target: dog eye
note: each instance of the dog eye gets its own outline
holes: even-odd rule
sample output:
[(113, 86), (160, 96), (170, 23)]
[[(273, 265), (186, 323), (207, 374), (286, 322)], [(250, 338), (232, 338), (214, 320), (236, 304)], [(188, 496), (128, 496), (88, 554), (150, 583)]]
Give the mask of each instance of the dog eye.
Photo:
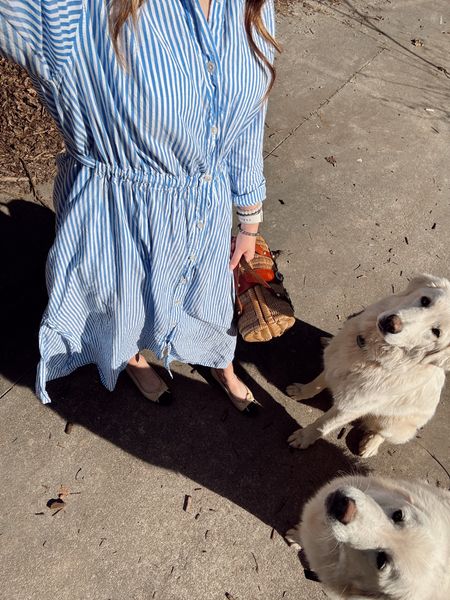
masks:
[(386, 566), (388, 563), (388, 558), (387, 554), (383, 551), (381, 551), (377, 553), (376, 562), (378, 571), (379, 570), (383, 570)]
[(440, 337), (441, 333), (440, 329), (436, 328), (434, 328), (431, 330), (433, 334), (434, 335), (438, 338)]
[(427, 307), (431, 304), (431, 300), (429, 297), (423, 296), (420, 300), (421, 306), (426, 307)]
[(405, 517), (403, 511), (399, 509), (394, 512), (391, 517), (394, 523), (398, 523), (403, 521)]

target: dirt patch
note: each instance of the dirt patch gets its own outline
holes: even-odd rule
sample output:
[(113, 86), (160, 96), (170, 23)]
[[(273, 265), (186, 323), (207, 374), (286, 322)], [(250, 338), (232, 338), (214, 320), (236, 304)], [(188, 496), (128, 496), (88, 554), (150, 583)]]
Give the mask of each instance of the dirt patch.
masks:
[(8, 192), (15, 191), (30, 192), (30, 177), (35, 185), (51, 181), (56, 173), (55, 157), (63, 148), (62, 138), (50, 117), (43, 107), (31, 82), (25, 71), (4, 59), (0, 58), (0, 192)]

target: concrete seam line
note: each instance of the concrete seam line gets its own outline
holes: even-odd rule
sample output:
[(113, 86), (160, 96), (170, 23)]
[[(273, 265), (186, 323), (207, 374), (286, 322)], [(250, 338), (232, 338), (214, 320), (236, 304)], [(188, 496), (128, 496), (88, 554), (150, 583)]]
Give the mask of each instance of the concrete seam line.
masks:
[(305, 118), (296, 126), (271, 150), (264, 156), (264, 160), (271, 156), (285, 141), (295, 134), (297, 130), (311, 119), (311, 117), (316, 116), (323, 107), (327, 104), (345, 87), (358, 75), (376, 59), (387, 47), (382, 47), (370, 58), (329, 96), (325, 100), (321, 102), (317, 108), (310, 112), (308, 116)]

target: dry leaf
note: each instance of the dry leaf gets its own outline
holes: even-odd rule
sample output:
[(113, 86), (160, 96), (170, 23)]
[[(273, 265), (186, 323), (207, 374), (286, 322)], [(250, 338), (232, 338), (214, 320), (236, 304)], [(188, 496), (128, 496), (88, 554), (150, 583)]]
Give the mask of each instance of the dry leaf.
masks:
[(64, 507), (65, 506), (65, 502), (60, 498), (52, 498), (54, 499), (50, 499), (47, 503), (47, 507), (50, 509), (60, 509)]

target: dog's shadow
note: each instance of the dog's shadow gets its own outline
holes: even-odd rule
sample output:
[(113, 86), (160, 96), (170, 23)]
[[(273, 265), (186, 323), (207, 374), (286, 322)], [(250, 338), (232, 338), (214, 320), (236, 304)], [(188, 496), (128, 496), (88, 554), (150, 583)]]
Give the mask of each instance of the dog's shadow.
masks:
[[(63, 420), (79, 425), (110, 442), (122, 450), (151, 464), (178, 473), (236, 504), (281, 533), (297, 522), (301, 508), (307, 499), (327, 481), (339, 474), (362, 471), (357, 460), (331, 443), (321, 440), (306, 451), (294, 451), (287, 446), (286, 437), (299, 426), (283, 405), (275, 400), (265, 387), (254, 380), (241, 368), (240, 373), (263, 406), (258, 417), (252, 419), (244, 417), (233, 408), (220, 390), (200, 377), (193, 378), (186, 366), (176, 371), (173, 386), (175, 401), (170, 407), (163, 407), (144, 400), (125, 375), (120, 376), (115, 392), (110, 393), (101, 385), (95, 367), (87, 366), (64, 378), (50, 383), (47, 388), (53, 400), (49, 409), (57, 412)], [(43, 291), (44, 258), (52, 240), (53, 214), (45, 208), (23, 201), (9, 202), (9, 214), (0, 214), (0, 239), (6, 248), (10, 245), (7, 286), (15, 298), (1, 297), (0, 314), (4, 315), (7, 338), (1, 364), (1, 374), (13, 381), (24, 370), (19, 348), (27, 348), (31, 362), (37, 357), (37, 334), (39, 319), (46, 300)], [(281, 390), (294, 380), (306, 381), (316, 375), (321, 365), (321, 338), (326, 333), (297, 319), (295, 326), (281, 338), (265, 344), (246, 344), (240, 341), (237, 351), (237, 363), (252, 363), (267, 380)], [(22, 384), (34, 385), (34, 371), (29, 371), (22, 379)], [(283, 396), (282, 402), (292, 402)]]
[[(273, 340), (266, 344), (246, 344), (240, 339), (238, 345), (238, 355), (241, 360), (257, 365), (268, 381), (283, 393), (290, 383), (308, 383), (318, 376), (323, 367), (322, 357), (324, 348), (332, 337), (329, 333), (319, 330), (297, 319), (294, 326), (281, 337)], [(357, 457), (360, 442), (365, 432), (360, 423), (356, 420), (333, 434), (340, 439), (345, 436), (344, 440), (348, 450)], [(333, 399), (329, 391), (325, 389), (312, 398), (303, 399), (300, 404), (318, 409), (325, 413), (332, 407)], [(349, 315), (349, 319), (356, 315)]]
[[(284, 393), (288, 385), (295, 382), (304, 383), (310, 382), (322, 371), (323, 363), (322, 356), (324, 347), (332, 336), (328, 333), (318, 329), (300, 320), (296, 319), (293, 327), (285, 332), (281, 337), (273, 339), (266, 343), (244, 343), (240, 337), (238, 341), (237, 354), (240, 360), (256, 365), (265, 378), (280, 391)], [(302, 400), (301, 404), (314, 407), (324, 411), (328, 410), (332, 404), (332, 396), (325, 390), (313, 398)]]

